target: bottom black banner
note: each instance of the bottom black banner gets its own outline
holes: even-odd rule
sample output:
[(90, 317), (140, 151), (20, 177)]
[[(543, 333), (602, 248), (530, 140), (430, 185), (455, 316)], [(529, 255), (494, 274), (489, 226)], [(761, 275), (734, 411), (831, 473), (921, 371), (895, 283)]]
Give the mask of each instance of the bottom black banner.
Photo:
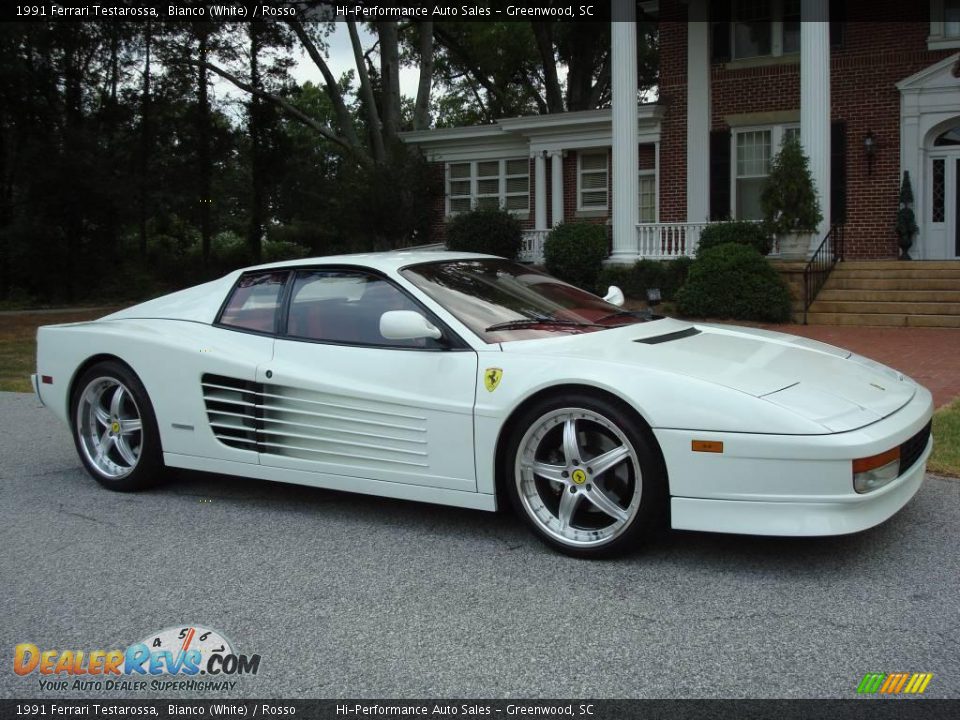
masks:
[(889, 699), (828, 700), (484, 700), (480, 699), (364, 700), (252, 700), (227, 701), (197, 700), (0, 700), (0, 719), (70, 717), (103, 719), (218, 717), (323, 719), (340, 718), (347, 720), (382, 720), (386, 718), (580, 718), (584, 720), (735, 719), (805, 720), (822, 719), (904, 720), (960, 717), (960, 700)]

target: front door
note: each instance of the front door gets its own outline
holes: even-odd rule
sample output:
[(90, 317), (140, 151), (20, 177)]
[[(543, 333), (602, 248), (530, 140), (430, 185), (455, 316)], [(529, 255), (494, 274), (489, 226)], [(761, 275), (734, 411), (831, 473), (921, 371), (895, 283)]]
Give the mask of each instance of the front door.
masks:
[(387, 279), (359, 269), (325, 268), (298, 270), (291, 292), (286, 323), (275, 344), (273, 359), (258, 371), (265, 397), (261, 410), (260, 461), (263, 465), (354, 478), (476, 492), (473, 440), (473, 408), (477, 378), (478, 355), (469, 348), (450, 348), (430, 338), (400, 341), (383, 339), (378, 328), (381, 315), (390, 309), (427, 312)]
[(925, 212), (927, 216), (927, 230), (924, 240), (924, 259), (960, 259), (960, 189), (960, 149), (943, 149), (935, 148), (928, 160), (928, 178), (930, 191)]

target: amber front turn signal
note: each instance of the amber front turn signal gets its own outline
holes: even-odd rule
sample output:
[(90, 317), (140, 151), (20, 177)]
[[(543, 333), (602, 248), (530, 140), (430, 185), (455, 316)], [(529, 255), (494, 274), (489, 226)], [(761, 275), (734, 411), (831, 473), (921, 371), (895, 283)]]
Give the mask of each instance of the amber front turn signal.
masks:
[(854, 491), (862, 494), (878, 489), (897, 477), (899, 472), (900, 448), (897, 447), (876, 455), (853, 460), (852, 465)]

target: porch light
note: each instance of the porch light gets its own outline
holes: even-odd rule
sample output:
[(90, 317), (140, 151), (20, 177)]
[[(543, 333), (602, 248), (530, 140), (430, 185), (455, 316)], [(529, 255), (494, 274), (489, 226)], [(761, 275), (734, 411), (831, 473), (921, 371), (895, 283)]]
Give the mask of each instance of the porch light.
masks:
[(865, 153), (867, 158), (868, 168), (868, 174), (872, 172), (873, 161), (874, 161), (878, 144), (873, 134), (872, 130), (868, 130), (863, 140)]

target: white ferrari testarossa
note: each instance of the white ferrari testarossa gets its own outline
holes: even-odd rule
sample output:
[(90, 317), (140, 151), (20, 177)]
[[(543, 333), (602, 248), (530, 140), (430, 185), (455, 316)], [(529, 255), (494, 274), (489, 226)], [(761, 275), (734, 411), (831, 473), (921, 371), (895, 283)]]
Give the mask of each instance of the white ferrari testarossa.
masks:
[(70, 427), (81, 460), (94, 479), (113, 490), (135, 490), (155, 482), (167, 466), (487, 510), (511, 504), (539, 537), (564, 552), (582, 556), (607, 555), (627, 549), (667, 517), (672, 528), (766, 535), (805, 536), (851, 533), (871, 527), (893, 516), (919, 490), (931, 448), (932, 394), (902, 374), (845, 350), (789, 335), (753, 329), (692, 323), (633, 312), (605, 300), (525, 266), (487, 255), (419, 251), (315, 258), (255, 267), (88, 322), (40, 327), (35, 387), (41, 401)]

